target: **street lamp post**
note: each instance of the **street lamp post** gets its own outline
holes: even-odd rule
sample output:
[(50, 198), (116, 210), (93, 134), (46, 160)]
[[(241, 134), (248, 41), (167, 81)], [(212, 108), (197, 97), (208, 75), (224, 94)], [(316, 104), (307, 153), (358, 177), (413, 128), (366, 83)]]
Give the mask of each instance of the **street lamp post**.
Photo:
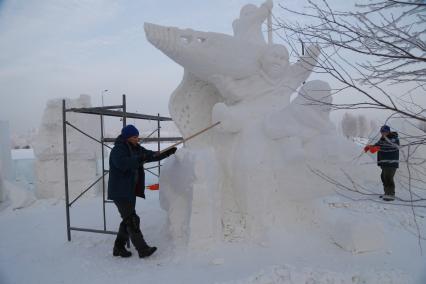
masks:
[(108, 93), (108, 89), (106, 89), (102, 91), (101, 94), (102, 104), (102, 108), (104, 105), (104, 95), (107, 91)]

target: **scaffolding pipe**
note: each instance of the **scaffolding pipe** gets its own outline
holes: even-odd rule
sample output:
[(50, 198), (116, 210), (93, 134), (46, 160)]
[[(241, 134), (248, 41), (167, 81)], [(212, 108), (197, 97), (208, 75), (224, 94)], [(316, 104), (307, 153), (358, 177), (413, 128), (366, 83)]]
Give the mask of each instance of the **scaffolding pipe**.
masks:
[[(103, 143), (102, 142), (90, 135), (79, 129), (75, 126), (72, 124), (68, 122), (66, 122), (66, 124), (73, 128), (84, 135), (99, 143)], [(112, 148), (106, 145), (104, 146), (106, 146), (111, 149), (112, 149)]]
[(101, 155), (102, 161), (102, 194), (103, 198), (102, 199), (103, 215), (103, 219), (104, 231), (106, 230), (106, 218), (105, 199), (105, 163), (104, 158), (105, 160), (105, 155), (104, 150), (105, 152), (104, 141), (104, 124), (103, 115), (101, 115), (101, 147), (102, 151)]
[(123, 112), (123, 129), (126, 125), (126, 108), (127, 110), (126, 103), (126, 97), (124, 93), (122, 96)]
[(69, 205), (69, 192), (68, 175), (68, 171), (67, 150), (67, 141), (66, 128), (67, 124), (66, 121), (66, 104), (65, 100), (62, 100), (62, 104), (63, 134), (63, 143), (64, 165), (64, 171), (65, 193), (66, 211), (67, 231), (67, 235), (68, 241), (71, 241), (70, 218)]
[(100, 182), (98, 181), (104, 177), (100, 177), (87, 188), (81, 193), (70, 203), (69, 202), (69, 207), (71, 207), (73, 203), (74, 203), (83, 195), (89, 190), (97, 183)]
[(95, 233), (110, 234), (115, 235), (118, 233), (113, 231), (100, 230), (90, 229), (74, 227), (72, 227), (70, 229), (75, 231), (90, 232)]
[[(158, 133), (157, 131), (158, 136), (157, 134), (158, 141), (157, 144), (158, 148), (158, 152), (160, 152), (161, 148), (160, 141), (160, 127), (161, 129), (160, 122), (160, 114), (158, 113), (157, 127)], [(158, 164), (158, 178), (160, 177), (160, 173), (161, 163), (159, 159)]]
[[(105, 177), (110, 171), (105, 169), (105, 147), (111, 148), (106, 143), (115, 141), (115, 139), (109, 138), (105, 138), (104, 123), (104, 116), (109, 116), (122, 117), (123, 127), (126, 126), (127, 117), (146, 120), (157, 120), (158, 129), (153, 131), (148, 137), (141, 139), (144, 142), (157, 142), (158, 149), (159, 151), (161, 142), (167, 142), (182, 141), (183, 137), (170, 137), (160, 138), (160, 121), (172, 121), (172, 119), (167, 117), (160, 117), (159, 112), (157, 116), (145, 115), (126, 113), (126, 97), (123, 93), (122, 100), (124, 105), (118, 106), (105, 106), (98, 108), (74, 108), (66, 109), (66, 103), (63, 99), (62, 109), (63, 131), (64, 172), (65, 192), (67, 231), (68, 241), (71, 241), (71, 230), (78, 231), (109, 234), (117, 235), (117, 232), (109, 231), (106, 230), (106, 203), (113, 203), (113, 201), (106, 199), (106, 184)], [(102, 175), (70, 203), (69, 196), (68, 160), (67, 143), (67, 135), (66, 131), (67, 125), (93, 140), (101, 144), (102, 150)], [(85, 228), (71, 227), (70, 222), (70, 209), (73, 203), (75, 202), (91, 188), (101, 180), (102, 178), (103, 212), (103, 230), (89, 229)], [(101, 139), (99, 140), (81, 130), (66, 120), (66, 112), (71, 112), (100, 115), (101, 117)], [(155, 176), (159, 177), (161, 164), (158, 162), (157, 166), (149, 167), (146, 170)], [(113, 111), (109, 111), (113, 108), (122, 108), (123, 112)], [(158, 133), (157, 138), (148, 138), (157, 131)], [(158, 175), (149, 169), (158, 168)], [(129, 241), (127, 241), (127, 245), (129, 248)]]

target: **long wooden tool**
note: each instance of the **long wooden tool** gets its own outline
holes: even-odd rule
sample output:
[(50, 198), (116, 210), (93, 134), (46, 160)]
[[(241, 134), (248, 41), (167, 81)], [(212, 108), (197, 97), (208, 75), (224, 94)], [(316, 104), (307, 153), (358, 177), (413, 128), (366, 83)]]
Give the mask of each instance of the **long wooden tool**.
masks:
[(190, 136), (168, 147), (160, 151), (158, 154), (161, 154), (171, 149), (172, 148), (177, 146), (181, 144), (186, 142), (186, 141), (190, 140), (195, 137), (203, 133), (220, 124), (221, 122), (219, 121), (212, 125)]

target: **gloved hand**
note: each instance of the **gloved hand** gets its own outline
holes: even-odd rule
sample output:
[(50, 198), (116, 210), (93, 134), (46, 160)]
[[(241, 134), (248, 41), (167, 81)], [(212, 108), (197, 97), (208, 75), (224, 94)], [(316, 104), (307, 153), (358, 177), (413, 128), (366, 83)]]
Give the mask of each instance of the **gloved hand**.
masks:
[(373, 154), (379, 151), (380, 150), (380, 146), (368, 145), (364, 147), (364, 152), (370, 151)]
[(370, 152), (374, 154), (375, 153), (379, 151), (380, 150), (380, 146), (374, 146), (370, 147)]
[(173, 154), (175, 154), (176, 150), (177, 152), (177, 147), (174, 147), (170, 149), (167, 151), (167, 153), (169, 156)]

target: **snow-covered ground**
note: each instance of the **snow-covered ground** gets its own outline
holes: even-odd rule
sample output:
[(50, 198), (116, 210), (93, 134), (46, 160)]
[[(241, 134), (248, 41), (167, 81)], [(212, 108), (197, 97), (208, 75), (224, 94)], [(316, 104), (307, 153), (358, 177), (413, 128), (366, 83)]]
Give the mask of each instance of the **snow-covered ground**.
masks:
[[(159, 247), (158, 252), (148, 259), (140, 259), (135, 255), (128, 259), (113, 257), (111, 252), (115, 236), (72, 231), (72, 242), (66, 240), (65, 212), (64, 201), (51, 199), (37, 201), (29, 207), (17, 210), (7, 208), (0, 211), (0, 278), (1, 284), (24, 283), (226, 283), (393, 283), (426, 283), (426, 257), (421, 255), (410, 208), (378, 203), (371, 200), (361, 201), (352, 201), (336, 197), (320, 200), (332, 215), (338, 216), (343, 210), (350, 211), (356, 216), (357, 212), (366, 212), (382, 221), (388, 248), (380, 251), (356, 254), (346, 251), (331, 243), (324, 247), (324, 240), (312, 238), (309, 232), (295, 234), (290, 230), (273, 230), (268, 242), (258, 244), (239, 242), (224, 243), (206, 251), (190, 252), (172, 248), (164, 228), (166, 221), (166, 214), (160, 209), (157, 192), (150, 191), (145, 201), (138, 199), (137, 211), (141, 218), (141, 226), (148, 243)], [(71, 210), (73, 226), (78, 226), (102, 229), (102, 197), (93, 197), (80, 200)], [(116, 230), (120, 220), (116, 208), (111, 204), (107, 204), (107, 229)], [(420, 221), (425, 219), (426, 210), (418, 211)]]

